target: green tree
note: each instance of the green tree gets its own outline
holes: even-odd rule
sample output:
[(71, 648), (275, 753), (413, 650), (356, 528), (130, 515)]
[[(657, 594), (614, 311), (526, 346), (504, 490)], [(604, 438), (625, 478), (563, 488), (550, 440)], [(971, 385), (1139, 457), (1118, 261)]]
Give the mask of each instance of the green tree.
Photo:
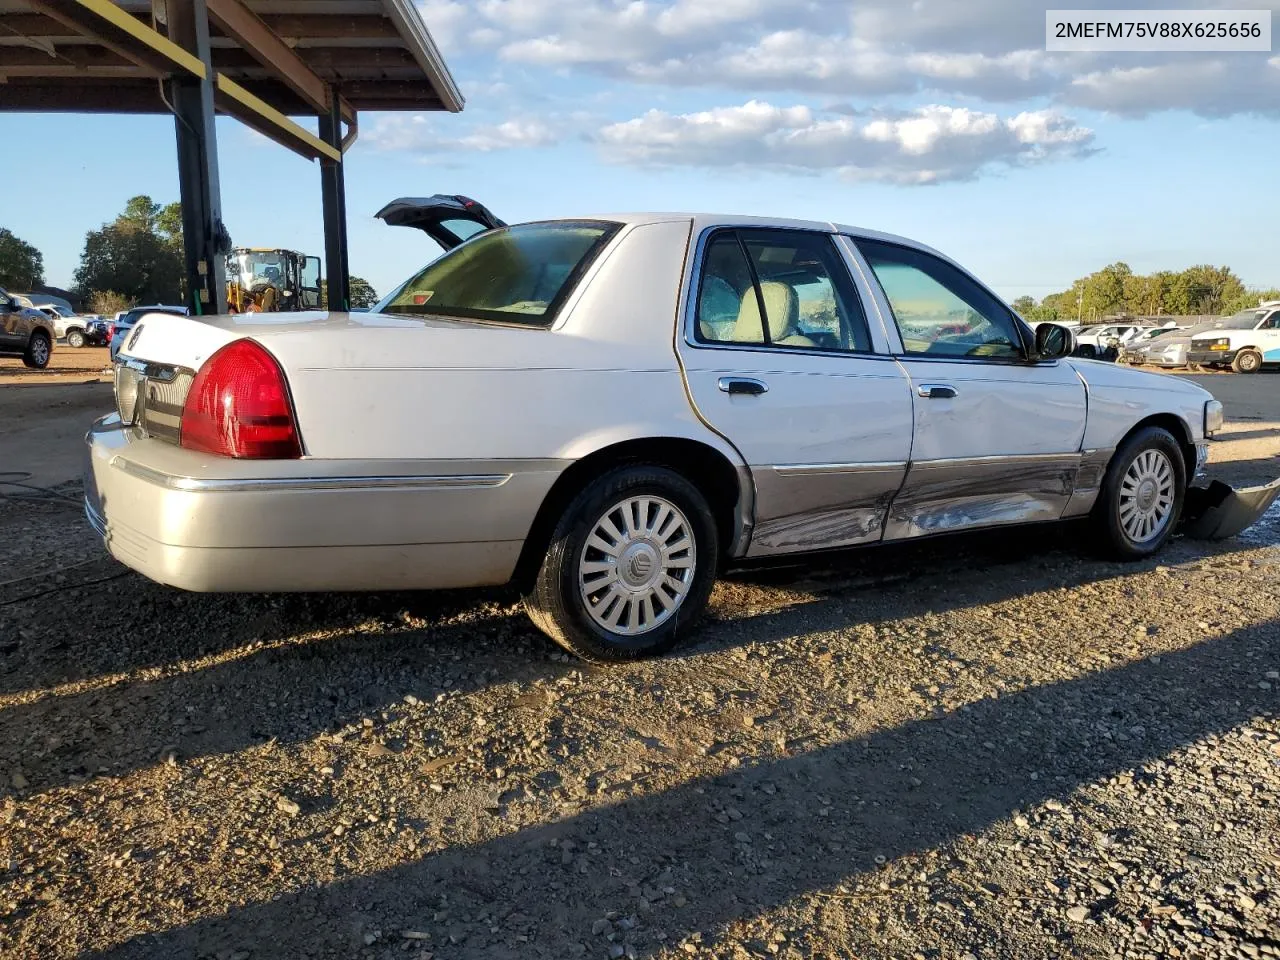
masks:
[(355, 276), (350, 276), (350, 306), (367, 308), (372, 307), (378, 303), (380, 298), (372, 285), (362, 278)]
[[(377, 304), (380, 299), (376, 291), (369, 282), (357, 276), (351, 275), (349, 279), (350, 308), (368, 308)], [(320, 285), (320, 303), (321, 309), (339, 309), (337, 306), (330, 308), (328, 301), (327, 279), (322, 279)]]
[(114, 291), (95, 291), (89, 297), (87, 301), (89, 312), (109, 319), (117, 313), (125, 311), (135, 305), (136, 301)]
[(1015, 311), (1025, 318), (1028, 318), (1031, 313), (1036, 307), (1036, 302), (1034, 298), (1028, 295), (1024, 295), (1014, 300), (1011, 305)]
[(1245, 293), (1244, 285), (1231, 269), (1225, 266), (1195, 265), (1182, 272), (1189, 278), (1189, 286), (1199, 294), (1191, 300), (1192, 313), (1213, 314), (1220, 313), (1227, 302), (1232, 301)]
[(180, 202), (173, 202), (161, 208), (155, 216), (155, 228), (159, 234), (181, 252), (183, 245), (182, 214)]
[(164, 209), (144, 195), (129, 199), (123, 213), (113, 221), (87, 233), (80, 265), (75, 274), (75, 283), (80, 292), (87, 297), (98, 291), (113, 291), (128, 299), (144, 303), (182, 303), (184, 267), (181, 252), (162, 232), (161, 216)]
[(20, 291), (27, 291), (44, 284), (43, 256), (36, 247), (20, 239), (6, 228), (0, 228), (0, 286)]
[(1132, 276), (1132, 271), (1128, 265), (1122, 262), (1116, 262), (1085, 278), (1082, 285), (1083, 301), (1082, 305), (1084, 314), (1091, 319), (1100, 320), (1109, 315), (1123, 312), (1126, 306), (1125, 291), (1126, 284)]
[(1224, 314), (1231, 314), (1257, 306), (1263, 302), (1280, 301), (1280, 289), (1273, 288), (1269, 289), (1249, 289), (1224, 301), (1220, 312)]

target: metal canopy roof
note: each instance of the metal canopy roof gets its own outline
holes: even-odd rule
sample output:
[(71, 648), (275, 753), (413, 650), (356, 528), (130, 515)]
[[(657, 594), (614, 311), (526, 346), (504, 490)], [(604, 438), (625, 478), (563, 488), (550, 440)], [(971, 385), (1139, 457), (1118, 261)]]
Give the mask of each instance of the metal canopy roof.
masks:
[[(462, 110), (463, 99), (412, 0), (0, 0), (0, 111), (124, 113), (172, 113), (174, 117), (189, 305), (197, 313), (226, 312), (224, 256), (231, 242), (222, 220), (214, 114), (230, 114), (300, 155), (319, 160), (329, 301), (343, 309), (349, 303), (343, 154), (356, 137), (358, 110)], [(291, 118), (302, 115), (318, 118), (316, 133)]]
[[(462, 110), (463, 99), (412, 0), (207, 0), (211, 58), (217, 86), (219, 111), (236, 114), (256, 126), (241, 90), (278, 114), (315, 116), (327, 110), (330, 91), (338, 92), (343, 118), (350, 124), (359, 110)], [(0, 0), (0, 110), (168, 113), (157, 80), (184, 69), (181, 53), (157, 48), (156, 39), (166, 37), (165, 3), (148, 0)]]

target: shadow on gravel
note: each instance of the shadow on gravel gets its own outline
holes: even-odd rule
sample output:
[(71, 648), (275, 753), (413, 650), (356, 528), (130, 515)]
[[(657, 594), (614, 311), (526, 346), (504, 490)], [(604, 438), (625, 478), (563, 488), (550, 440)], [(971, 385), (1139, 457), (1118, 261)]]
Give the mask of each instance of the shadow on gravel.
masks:
[[(116, 776), (158, 763), (170, 749), (182, 758), (231, 753), (265, 742), (299, 743), (395, 705), (408, 693), (427, 700), (446, 690), (464, 693), (496, 684), (552, 676), (572, 667), (546, 658), (555, 647), (512, 605), (513, 595), (496, 591), (370, 595), (213, 596), (183, 593), (131, 576), (92, 588), (76, 602), (93, 611), (81, 634), (68, 630), (67, 612), (45, 609), (30, 621), (31, 638), (9, 655), (2, 685), (38, 693), (55, 684), (152, 668), (145, 680), (124, 679), (68, 693), (46, 693), (29, 702), (0, 709), (0, 770), (20, 770), (35, 792), (65, 786), (101, 772)], [(1068, 532), (1047, 529), (1036, 541), (1012, 531), (890, 546), (739, 572), (728, 581), (790, 587), (814, 598), (781, 612), (718, 619), (715, 608), (697, 636), (676, 657), (855, 626), (879, 618), (857, 602), (870, 591), (897, 616), (962, 609), (1116, 577), (1151, 567), (1082, 560), (1078, 551), (1050, 550), (1073, 542)], [(1177, 546), (1166, 562), (1243, 549), (1249, 544)], [(322, 630), (328, 635), (281, 643)]]
[[(441, 957), (563, 957), (605, 911), (636, 912), (635, 884), (669, 882), (688, 900), (658, 903), (636, 932), (639, 953), (650, 956), (658, 948), (653, 931), (705, 930), (875, 870), (877, 860), (938, 847), (1027, 808), (1275, 710), (1278, 694), (1259, 689), (1258, 676), (1273, 656), (1280, 631), (1271, 621), (1156, 658), (972, 705), (935, 719), (922, 720), (795, 756), (763, 757), (757, 764), (463, 848), (455, 848), (387, 871), (302, 891), (162, 933), (141, 936), (100, 956), (116, 958), (223, 955), (219, 951), (251, 950), (253, 957), (287, 955), (353, 955), (362, 947), (361, 931), (376, 927), (388, 934), (376, 955), (399, 955), (398, 931), (426, 929), (443, 893), (455, 914), (497, 904), (538, 921), (537, 949), (511, 950), (475, 924)], [(600, 846), (598, 853), (562, 866), (561, 851), (548, 843), (566, 837)], [(768, 637), (792, 629), (786, 614), (761, 618), (759, 631)], [(715, 816), (730, 804), (742, 813), (740, 821), (720, 823)]]

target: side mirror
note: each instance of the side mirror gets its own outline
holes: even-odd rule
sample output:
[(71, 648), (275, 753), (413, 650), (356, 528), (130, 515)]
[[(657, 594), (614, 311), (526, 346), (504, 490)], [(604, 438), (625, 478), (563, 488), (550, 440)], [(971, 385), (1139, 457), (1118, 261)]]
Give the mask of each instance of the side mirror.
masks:
[(1076, 348), (1076, 340), (1074, 334), (1066, 327), (1053, 323), (1046, 322), (1038, 325), (1035, 332), (1035, 361), (1045, 361), (1058, 359), (1072, 354)]

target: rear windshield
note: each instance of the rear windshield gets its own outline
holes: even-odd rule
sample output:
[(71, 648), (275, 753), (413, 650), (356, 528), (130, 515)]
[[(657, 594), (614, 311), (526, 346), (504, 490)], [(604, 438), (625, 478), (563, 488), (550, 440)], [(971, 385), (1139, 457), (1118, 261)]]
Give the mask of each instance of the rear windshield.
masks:
[(380, 312), (403, 315), (449, 316), (548, 326), (587, 267), (620, 226), (615, 223), (591, 221), (556, 221), (521, 225), (487, 231), (438, 258), (386, 298), (376, 309)]

